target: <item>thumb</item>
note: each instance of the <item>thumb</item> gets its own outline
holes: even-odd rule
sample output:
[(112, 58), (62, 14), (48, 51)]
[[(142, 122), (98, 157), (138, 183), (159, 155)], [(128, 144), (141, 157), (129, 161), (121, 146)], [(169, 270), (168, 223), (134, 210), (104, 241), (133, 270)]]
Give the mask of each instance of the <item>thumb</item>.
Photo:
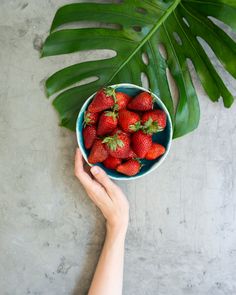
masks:
[(115, 185), (108, 176), (106, 172), (101, 168), (98, 166), (93, 166), (90, 171), (91, 171), (92, 174), (99, 183), (104, 186), (104, 187), (110, 195), (110, 194), (114, 193)]

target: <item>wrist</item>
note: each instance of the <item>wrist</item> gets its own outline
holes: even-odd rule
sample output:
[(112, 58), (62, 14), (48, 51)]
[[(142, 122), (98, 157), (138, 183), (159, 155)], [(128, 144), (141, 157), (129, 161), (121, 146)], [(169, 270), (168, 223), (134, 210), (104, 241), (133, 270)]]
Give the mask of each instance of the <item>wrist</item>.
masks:
[(113, 239), (122, 239), (124, 240), (126, 236), (127, 230), (128, 225), (125, 224), (121, 225), (110, 225), (108, 222), (106, 225), (107, 233), (107, 237)]

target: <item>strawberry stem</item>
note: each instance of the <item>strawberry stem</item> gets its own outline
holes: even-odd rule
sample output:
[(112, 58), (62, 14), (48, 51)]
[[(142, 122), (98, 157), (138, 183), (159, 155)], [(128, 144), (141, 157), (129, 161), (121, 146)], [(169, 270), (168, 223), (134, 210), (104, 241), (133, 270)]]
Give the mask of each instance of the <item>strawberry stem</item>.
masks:
[(118, 111), (119, 110), (119, 106), (116, 102), (113, 107), (113, 111)]

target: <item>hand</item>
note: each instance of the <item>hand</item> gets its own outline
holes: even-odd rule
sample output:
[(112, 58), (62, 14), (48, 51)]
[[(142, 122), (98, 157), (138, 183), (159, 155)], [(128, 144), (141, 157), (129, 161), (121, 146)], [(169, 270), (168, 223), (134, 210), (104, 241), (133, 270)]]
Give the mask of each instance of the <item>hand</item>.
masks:
[(89, 170), (94, 177), (93, 179), (84, 169), (84, 162), (80, 150), (77, 148), (75, 159), (75, 174), (82, 184), (91, 200), (92, 200), (101, 211), (104, 216), (106, 220), (107, 228), (108, 231), (114, 233), (126, 233), (128, 225), (129, 215), (129, 207), (128, 202), (125, 196), (122, 191), (107, 175), (103, 169), (98, 166), (94, 166)]

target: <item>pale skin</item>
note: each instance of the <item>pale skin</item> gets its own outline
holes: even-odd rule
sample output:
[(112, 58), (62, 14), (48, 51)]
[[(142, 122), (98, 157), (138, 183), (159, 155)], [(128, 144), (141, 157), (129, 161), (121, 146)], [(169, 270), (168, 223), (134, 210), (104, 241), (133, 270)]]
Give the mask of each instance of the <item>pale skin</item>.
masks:
[(92, 176), (84, 170), (84, 163), (81, 152), (77, 148), (75, 159), (75, 174), (76, 176), (84, 187), (89, 197), (101, 211), (106, 220), (106, 235), (103, 247), (94, 275), (89, 291), (88, 295), (122, 295), (124, 258), (124, 252), (125, 240), (129, 218), (129, 206), (126, 197), (121, 190), (107, 175), (104, 170), (97, 166), (93, 166), (90, 170)]

